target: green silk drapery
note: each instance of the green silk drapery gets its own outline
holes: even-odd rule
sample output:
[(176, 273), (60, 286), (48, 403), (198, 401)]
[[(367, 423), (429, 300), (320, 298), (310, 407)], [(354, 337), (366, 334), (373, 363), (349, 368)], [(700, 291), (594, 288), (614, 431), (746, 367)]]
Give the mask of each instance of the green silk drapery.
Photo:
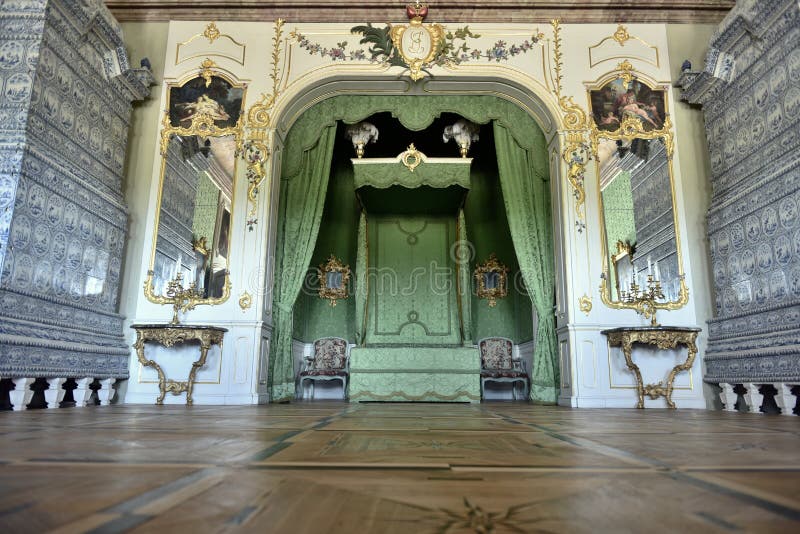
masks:
[(368, 241), (366, 212), (362, 210), (360, 216), (358, 230), (357, 255), (355, 278), (355, 318), (356, 344), (363, 345), (365, 340), (368, 286)]
[(458, 210), (457, 233), (457, 239), (454, 251), (454, 259), (457, 264), (458, 274), (459, 306), (461, 314), (462, 338), (462, 343), (466, 346), (471, 346), (473, 342), (472, 323), (472, 307), (471, 274), (470, 264), (472, 248), (468, 241), (464, 212), (463, 208)]
[(542, 146), (536, 146), (535, 139), (533, 146), (522, 146), (507, 128), (498, 122), (494, 122), (494, 133), (499, 175), (511, 235), (521, 272), (538, 317), (538, 322), (531, 377), (531, 399), (538, 402), (555, 403), (558, 396), (559, 370), (555, 327), (554, 304), (554, 263), (550, 191), (545, 168), (543, 137), (539, 137)]
[[(349, 125), (364, 120), (377, 113), (389, 111), (406, 128), (413, 131), (420, 131), (431, 125), (433, 121), (443, 113), (455, 113), (475, 123), (486, 124), (493, 120), (504, 125), (521, 144), (527, 144), (542, 137), (542, 130), (532, 118), (513, 102), (491, 95), (340, 95), (318, 102), (304, 112), (292, 126), (288, 133), (281, 160), (284, 176), (292, 176), (298, 172), (303, 162), (303, 155), (316, 141), (323, 129), (335, 125), (338, 119)], [(424, 153), (427, 147), (420, 146), (416, 148)], [(543, 151), (541, 157), (546, 161), (546, 156)], [(453, 156), (457, 154), (453, 144)]]
[(273, 328), (269, 363), (270, 370), (268, 382), (271, 402), (291, 401), (295, 393), (295, 374), (292, 350), (292, 336), (293, 308), (300, 291), (314, 251), (325, 202), (335, 140), (336, 127), (335, 123), (322, 129), (316, 142), (304, 151), (302, 163), (295, 174), (282, 174), (278, 238), (276, 248), (275, 279), (273, 287)]

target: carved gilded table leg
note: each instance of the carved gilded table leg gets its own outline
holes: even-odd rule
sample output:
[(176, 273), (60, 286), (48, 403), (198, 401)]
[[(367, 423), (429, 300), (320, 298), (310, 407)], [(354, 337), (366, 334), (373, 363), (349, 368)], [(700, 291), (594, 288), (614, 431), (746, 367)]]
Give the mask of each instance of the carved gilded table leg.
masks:
[(200, 336), (200, 357), (197, 361), (193, 363), (187, 382), (187, 396), (186, 405), (193, 405), (193, 401), (192, 394), (197, 371), (205, 365), (208, 352), (212, 343), (209, 334), (204, 334)]
[(669, 408), (673, 409), (677, 408), (671, 398), (673, 390), (673, 386), (674, 380), (677, 374), (682, 371), (688, 371), (692, 366), (697, 352), (697, 348), (695, 343), (696, 335), (695, 334), (685, 341), (688, 351), (687, 360), (682, 364), (675, 366), (669, 374), (667, 381), (667, 391), (665, 397)]
[(627, 367), (633, 372), (636, 380), (636, 386), (638, 401), (636, 407), (638, 409), (644, 409), (644, 400), (643, 381), (639, 367), (632, 361), (632, 342), (629, 337), (623, 335), (622, 343), (621, 344)]
[(162, 405), (166, 394), (166, 377), (161, 367), (153, 360), (146, 359), (144, 353), (144, 344), (146, 340), (145, 334), (141, 331), (137, 331), (137, 338), (133, 346), (135, 348), (138, 360), (143, 366), (152, 367), (157, 371), (159, 382), (159, 395), (156, 401), (156, 405)]

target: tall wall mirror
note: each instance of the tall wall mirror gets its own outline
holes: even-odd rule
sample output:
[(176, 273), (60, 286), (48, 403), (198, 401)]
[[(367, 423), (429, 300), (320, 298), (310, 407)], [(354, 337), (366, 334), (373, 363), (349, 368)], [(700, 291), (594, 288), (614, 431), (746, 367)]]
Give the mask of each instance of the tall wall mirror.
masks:
[(162, 161), (157, 224), (145, 293), (152, 302), (164, 303), (170, 281), (177, 281), (186, 289), (193, 288), (195, 304), (216, 304), (226, 301), (230, 293), (229, 267), (233, 197), (237, 158), (242, 146), (242, 109), (245, 87), (212, 72), (206, 68), (202, 74), (179, 85), (170, 85), (168, 89), (168, 105), (163, 121), (161, 144)]
[(656, 304), (658, 308), (675, 309), (685, 305), (689, 298), (683, 271), (675, 205), (672, 163), (673, 141), (665, 90), (648, 84), (632, 75), (629, 69), (588, 91), (593, 121), (591, 139), (599, 180), (603, 269), (601, 292), (603, 302), (615, 308), (634, 307), (629, 301), (632, 286), (645, 289), (655, 281), (659, 284), (663, 295)]

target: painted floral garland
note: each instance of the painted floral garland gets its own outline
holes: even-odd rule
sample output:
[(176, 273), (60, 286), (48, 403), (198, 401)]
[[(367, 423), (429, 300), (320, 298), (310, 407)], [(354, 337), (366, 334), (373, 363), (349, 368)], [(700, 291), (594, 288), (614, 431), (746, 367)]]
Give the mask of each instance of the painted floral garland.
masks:
[[(364, 36), (358, 44), (370, 44), (367, 48), (348, 48), (348, 41), (343, 41), (330, 48), (324, 47), (318, 43), (313, 42), (297, 31), (291, 32), (290, 36), (299, 46), (310, 54), (329, 58), (335, 61), (366, 61), (397, 66), (407, 66), (399, 55), (394, 53), (394, 48), (390, 35), (391, 26), (387, 25), (382, 28), (374, 27), (369, 24), (351, 28), (351, 33)], [(446, 33), (441, 51), (432, 64), (440, 66), (451, 66), (484, 59), (497, 62), (506, 61), (515, 56), (527, 53), (545, 37), (537, 30), (531, 38), (517, 44), (510, 44), (503, 40), (499, 40), (490, 48), (482, 50), (468, 46), (468, 39), (481, 38), (466, 26)]]

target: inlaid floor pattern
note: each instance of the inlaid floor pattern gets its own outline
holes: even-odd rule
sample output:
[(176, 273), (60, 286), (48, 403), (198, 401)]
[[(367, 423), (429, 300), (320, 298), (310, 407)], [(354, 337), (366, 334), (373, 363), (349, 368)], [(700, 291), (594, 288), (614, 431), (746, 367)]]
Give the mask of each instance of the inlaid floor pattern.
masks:
[(514, 403), (489, 403), (481, 405), (300, 403), (251, 407), (116, 406), (0, 413), (0, 532), (217, 532), (228, 531), (290, 533), (621, 532), (800, 532), (800, 418), (692, 410), (579, 410)]

